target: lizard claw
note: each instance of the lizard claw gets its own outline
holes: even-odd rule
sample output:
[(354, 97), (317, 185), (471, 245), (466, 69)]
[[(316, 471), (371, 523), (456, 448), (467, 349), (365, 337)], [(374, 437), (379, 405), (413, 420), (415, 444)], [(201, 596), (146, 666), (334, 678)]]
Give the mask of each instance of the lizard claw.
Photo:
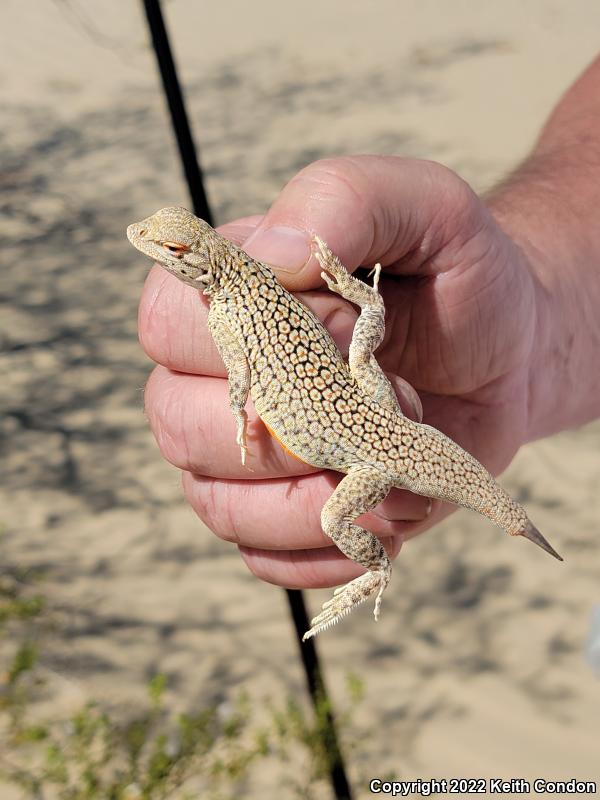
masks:
[(236, 443), (240, 448), (241, 464), (245, 467), (248, 453), (248, 448), (246, 442), (246, 417), (242, 415), (238, 424), (238, 430), (236, 438)]
[(337, 293), (340, 293), (340, 288), (335, 276), (331, 277), (324, 271), (322, 271), (321, 276), (324, 281), (327, 285), (330, 290)]
[(377, 622), (379, 615), (382, 595), (389, 582), (391, 574), (391, 568), (388, 564), (385, 568), (367, 572), (343, 586), (336, 589), (332, 598), (328, 600), (323, 604), (321, 612), (311, 620), (311, 628), (302, 636), (304, 641), (329, 628), (338, 622), (364, 601), (377, 591), (374, 613), (374, 617)]
[(373, 289), (378, 290), (379, 279), (381, 273), (382, 267), (380, 263), (376, 263), (370, 271), (369, 270), (368, 276), (369, 278), (374, 275), (373, 284)]

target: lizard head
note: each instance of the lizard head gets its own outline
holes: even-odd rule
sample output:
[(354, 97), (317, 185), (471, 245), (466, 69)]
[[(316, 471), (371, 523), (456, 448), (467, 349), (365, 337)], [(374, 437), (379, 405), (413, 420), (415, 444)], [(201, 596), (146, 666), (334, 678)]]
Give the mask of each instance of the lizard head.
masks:
[(211, 241), (218, 236), (211, 226), (182, 207), (168, 207), (137, 223), (131, 224), (127, 229), (127, 236), (132, 245), (143, 253), (159, 263), (181, 280), (199, 289), (209, 290), (214, 280), (213, 269), (213, 259), (211, 259)]

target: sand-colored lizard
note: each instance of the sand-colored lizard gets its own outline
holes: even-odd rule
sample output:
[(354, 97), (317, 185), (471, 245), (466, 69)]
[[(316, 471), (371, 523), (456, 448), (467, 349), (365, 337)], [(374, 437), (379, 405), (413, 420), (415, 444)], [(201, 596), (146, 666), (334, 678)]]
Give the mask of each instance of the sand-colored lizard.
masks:
[(384, 304), (377, 287), (381, 266), (375, 265), (372, 287), (353, 277), (320, 239), (314, 236), (315, 254), (323, 270), (322, 277), (330, 289), (361, 308), (346, 363), (328, 332), (308, 308), (281, 286), (270, 267), (257, 261), (184, 208), (166, 208), (127, 229), (128, 238), (135, 247), (210, 299), (209, 329), (228, 371), (230, 406), (237, 424), (237, 438), (243, 464), (247, 454), (245, 405), (249, 394), (258, 414), (273, 435), (290, 452), (312, 466), (346, 473), (321, 512), (322, 528), (344, 554), (364, 567), (366, 572), (339, 589), (312, 621), (305, 639), (329, 627), (375, 593), (375, 620), (379, 615), (382, 595), (391, 577), (391, 560), (375, 535), (355, 524), (353, 520), (377, 506), (394, 486), (473, 509), (513, 535), (525, 536), (559, 559), (563, 560), (529, 520), (522, 506), (515, 502), (476, 459), (437, 429), (404, 417), (391, 384), (372, 355), (384, 338)]

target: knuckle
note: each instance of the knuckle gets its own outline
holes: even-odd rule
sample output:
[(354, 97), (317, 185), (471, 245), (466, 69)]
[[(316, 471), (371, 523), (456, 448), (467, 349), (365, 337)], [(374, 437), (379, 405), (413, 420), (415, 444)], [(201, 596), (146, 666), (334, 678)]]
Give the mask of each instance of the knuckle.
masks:
[(480, 200), (472, 188), (463, 178), (450, 168), (437, 162), (429, 161), (424, 161), (423, 179), (426, 180), (433, 196), (437, 196), (440, 206), (454, 218), (464, 218), (480, 208)]
[(369, 208), (368, 189), (369, 183), (364, 171), (360, 166), (357, 160), (349, 157), (319, 159), (304, 168), (291, 180), (289, 185), (301, 184), (303, 192), (307, 192), (308, 196), (323, 202), (331, 201), (339, 212), (342, 218), (354, 218), (354, 215), (363, 215), (367, 213)]
[[(244, 522), (236, 512), (239, 507), (235, 497), (230, 497), (233, 487), (225, 482), (205, 476), (189, 473), (184, 473), (183, 483), (184, 495), (202, 522), (221, 540), (239, 545), (243, 539)], [(246, 516), (248, 512), (247, 506), (243, 511)]]
[(179, 422), (184, 416), (182, 408), (182, 393), (175, 391), (163, 367), (156, 367), (152, 372), (146, 384), (144, 392), (144, 406), (146, 415), (162, 456), (172, 464), (181, 468), (185, 468), (185, 461), (182, 457), (181, 445), (183, 434)]
[(272, 566), (269, 560), (267, 551), (261, 553), (254, 548), (245, 546), (239, 545), (239, 551), (245, 565), (254, 576), (264, 581), (271, 583), (277, 583), (273, 574)]
[(238, 545), (239, 552), (246, 566), (254, 576), (261, 580), (274, 585), (302, 589), (315, 585), (314, 581), (306, 578), (304, 565), (294, 563), (294, 555), (292, 551), (281, 551), (259, 550), (253, 547)]
[(161, 267), (153, 267), (145, 283), (138, 311), (138, 337), (141, 345), (148, 357), (158, 362), (164, 361), (166, 356), (165, 349), (165, 334), (166, 316), (165, 312), (166, 290), (170, 283), (168, 274)]

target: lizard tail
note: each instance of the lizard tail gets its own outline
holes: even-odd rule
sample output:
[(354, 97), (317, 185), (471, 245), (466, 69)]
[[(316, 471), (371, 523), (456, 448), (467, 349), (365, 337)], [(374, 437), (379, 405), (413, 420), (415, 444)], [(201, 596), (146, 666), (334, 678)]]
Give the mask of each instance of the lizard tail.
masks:
[[(482, 514), (510, 535), (525, 537), (558, 560), (563, 559), (528, 518), (525, 509), (506, 492), (480, 462), (441, 432), (424, 424), (414, 423), (409, 427), (405, 421), (404, 439), (399, 438), (398, 447), (407, 439), (414, 440), (404, 445), (410, 454), (414, 449), (414, 455), (410, 462), (411, 469), (402, 469), (398, 471), (396, 486), (406, 488), (419, 494), (451, 502)], [(433, 462), (433, 469), (419, 469), (422, 463), (413, 457), (420, 453), (413, 443), (419, 439), (424, 440)]]
[(529, 520), (524, 530), (520, 531), (516, 534), (523, 536), (540, 547), (561, 562), (564, 560), (539, 531)]

